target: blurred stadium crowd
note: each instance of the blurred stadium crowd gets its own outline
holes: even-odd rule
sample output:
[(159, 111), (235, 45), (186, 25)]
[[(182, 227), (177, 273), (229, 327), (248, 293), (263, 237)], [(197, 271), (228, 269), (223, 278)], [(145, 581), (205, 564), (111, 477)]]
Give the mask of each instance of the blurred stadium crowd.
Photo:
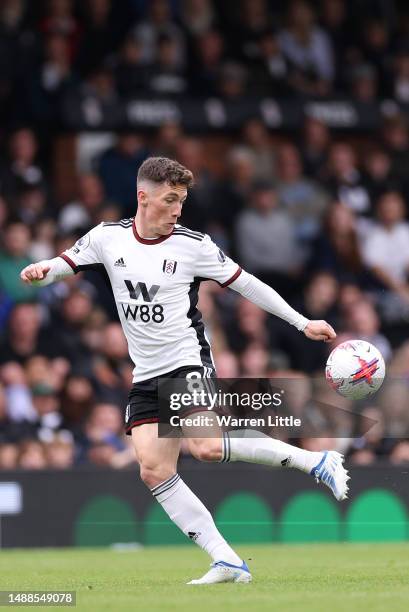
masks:
[[(214, 2), (207, 0), (102, 0), (31, 2), (20, 0), (3, 0), (0, 7), (0, 239), (0, 468), (62, 468), (85, 464), (120, 467), (134, 460), (122, 431), (123, 413), (133, 372), (111, 295), (101, 274), (86, 272), (41, 290), (23, 285), (18, 272), (29, 263), (56, 256), (97, 223), (135, 215), (135, 175), (140, 164), (148, 155), (165, 155), (176, 158), (192, 170), (197, 180), (185, 206), (181, 223), (207, 233), (244, 267), (272, 286), (307, 317), (327, 320), (339, 331), (338, 341), (359, 336), (378, 346), (387, 361), (390, 379), (376, 401), (366, 404), (358, 417), (339, 418), (309, 406), (311, 378), (321, 373), (331, 346), (315, 343), (231, 291), (223, 291), (214, 283), (203, 283), (200, 300), (220, 377), (267, 376), (296, 379), (303, 389), (294, 399), (294, 410), (322, 425), (322, 440), (307, 439), (299, 442), (310, 448), (329, 445), (326, 435), (337, 434), (339, 448), (349, 454), (351, 461), (367, 464), (386, 458), (394, 463), (409, 462), (409, 419), (406, 384), (409, 374), (409, 129), (405, 116), (389, 114), (377, 133), (358, 140), (334, 133), (320, 120), (307, 115), (297, 134), (272, 134), (258, 118), (249, 118), (239, 134), (229, 134), (216, 170), (205, 138), (185, 133), (181, 125), (169, 122), (154, 132), (116, 134), (110, 147), (89, 159), (89, 171), (77, 174), (74, 199), (64, 202), (57, 197), (52, 169), (53, 145), (61, 130), (60, 109), (63, 98), (78, 87), (108, 99), (144, 93), (161, 96), (217, 96), (235, 98), (248, 94), (280, 97), (343, 95), (364, 102), (384, 98), (409, 103), (409, 12), (404, 3), (378, 0), (324, 0), (320, 2), (251, 0)], [(322, 405), (334, 403), (333, 390), (321, 389)], [(364, 438), (366, 416), (377, 423)], [(339, 407), (348, 408), (348, 402), (339, 399)]]

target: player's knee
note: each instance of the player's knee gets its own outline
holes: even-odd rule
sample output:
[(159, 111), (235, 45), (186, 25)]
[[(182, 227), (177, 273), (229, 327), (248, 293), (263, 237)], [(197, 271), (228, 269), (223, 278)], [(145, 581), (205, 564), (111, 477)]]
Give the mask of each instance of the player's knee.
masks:
[(151, 489), (161, 483), (165, 481), (173, 475), (175, 474), (175, 469), (169, 467), (161, 464), (156, 465), (144, 464), (143, 461), (140, 465), (140, 475), (141, 479), (147, 487)]
[(190, 451), (195, 458), (201, 461), (213, 462), (217, 462), (221, 460), (222, 456), (222, 445), (220, 439), (205, 438), (201, 439), (189, 439), (189, 447)]

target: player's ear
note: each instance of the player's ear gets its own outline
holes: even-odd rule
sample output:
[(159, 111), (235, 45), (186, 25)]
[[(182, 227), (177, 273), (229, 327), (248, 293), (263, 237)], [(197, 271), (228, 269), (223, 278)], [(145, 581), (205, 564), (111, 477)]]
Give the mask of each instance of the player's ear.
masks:
[(137, 197), (138, 205), (141, 205), (142, 207), (146, 207), (148, 203), (147, 193), (143, 189), (139, 189), (137, 192)]

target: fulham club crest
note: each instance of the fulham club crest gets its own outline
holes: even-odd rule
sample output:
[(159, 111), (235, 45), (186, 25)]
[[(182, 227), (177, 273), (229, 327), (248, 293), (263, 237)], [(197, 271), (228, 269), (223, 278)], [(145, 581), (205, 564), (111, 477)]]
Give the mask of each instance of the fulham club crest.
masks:
[(171, 276), (175, 273), (177, 265), (177, 262), (172, 260), (165, 259), (163, 263), (163, 271), (166, 275)]

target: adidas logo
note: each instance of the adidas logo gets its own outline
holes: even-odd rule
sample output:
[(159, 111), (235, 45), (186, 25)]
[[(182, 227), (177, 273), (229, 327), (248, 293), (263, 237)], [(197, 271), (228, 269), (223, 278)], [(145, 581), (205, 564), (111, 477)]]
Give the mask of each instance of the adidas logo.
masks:
[(126, 265), (124, 261), (123, 257), (122, 257), (115, 261), (114, 266), (121, 267), (126, 267)]
[(196, 541), (201, 534), (201, 532), (193, 532), (189, 531), (188, 533), (188, 537), (193, 541)]

